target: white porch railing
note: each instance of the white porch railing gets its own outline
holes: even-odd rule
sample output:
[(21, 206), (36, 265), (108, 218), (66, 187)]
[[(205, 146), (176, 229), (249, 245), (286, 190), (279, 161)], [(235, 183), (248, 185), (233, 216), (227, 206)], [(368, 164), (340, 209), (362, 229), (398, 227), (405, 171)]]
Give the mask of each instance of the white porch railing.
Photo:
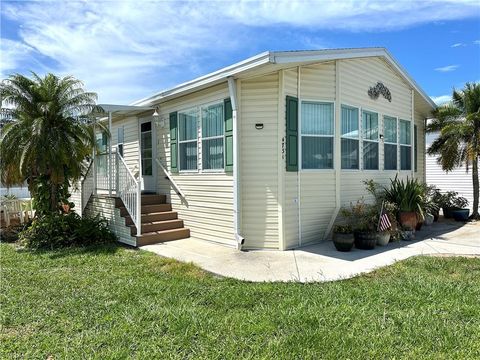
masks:
[(88, 169), (86, 174), (82, 181), (81, 186), (81, 202), (82, 212), (83, 212), (91, 196), (94, 192), (95, 191), (94, 172), (94, 166), (93, 162), (91, 162)]
[(140, 182), (136, 180), (136, 179), (128, 167), (124, 160), (118, 153), (114, 153), (115, 157), (115, 184), (117, 196), (122, 200), (136, 227), (137, 231), (137, 235), (141, 235), (141, 187)]
[(137, 180), (128, 167), (124, 160), (116, 151), (110, 154), (103, 154), (97, 155), (91, 164), (82, 182), (82, 210), (84, 210), (92, 194), (102, 193), (117, 197), (121, 199), (137, 230), (137, 235), (141, 235), (141, 183)]

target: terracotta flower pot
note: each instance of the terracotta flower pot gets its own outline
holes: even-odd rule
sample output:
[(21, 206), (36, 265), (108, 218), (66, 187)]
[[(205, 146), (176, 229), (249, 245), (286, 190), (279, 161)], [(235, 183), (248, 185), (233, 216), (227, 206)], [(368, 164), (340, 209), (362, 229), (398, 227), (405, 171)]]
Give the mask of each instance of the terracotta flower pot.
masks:
[(346, 252), (350, 251), (353, 247), (354, 243), (354, 237), (352, 233), (333, 233), (333, 241), (335, 248), (339, 251)]
[(62, 204), (62, 209), (64, 213), (68, 213), (70, 210), (70, 205), (68, 204)]
[(399, 217), (400, 224), (404, 227), (408, 227), (413, 229), (416, 228), (417, 224), (417, 214), (414, 212), (400, 212)]

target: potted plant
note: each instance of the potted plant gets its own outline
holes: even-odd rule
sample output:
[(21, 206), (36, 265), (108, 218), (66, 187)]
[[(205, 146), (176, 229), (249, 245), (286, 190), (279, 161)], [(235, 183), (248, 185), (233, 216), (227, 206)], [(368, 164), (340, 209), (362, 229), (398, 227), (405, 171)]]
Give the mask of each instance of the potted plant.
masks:
[(468, 200), (466, 198), (457, 196), (453, 201), (453, 208), (451, 211), (453, 218), (457, 221), (467, 221), (469, 216), (469, 211), (471, 211), (467, 208), (468, 204)]
[(401, 226), (407, 226), (413, 229), (417, 226), (418, 218), (423, 219), (422, 198), (423, 192), (423, 186), (416, 180), (407, 178), (406, 181), (399, 180), (397, 176), (391, 182), (390, 187), (385, 188), (385, 199), (389, 202), (395, 204), (398, 211), (398, 219)]
[(362, 198), (353, 205), (351, 202), (350, 209), (343, 209), (342, 213), (345, 218), (351, 225), (353, 231), (355, 248), (362, 249), (368, 250), (375, 247), (377, 239), (375, 214), (376, 214), (375, 206), (366, 204)]
[(414, 228), (407, 225), (408, 226), (402, 226), (402, 228), (400, 232), (403, 240), (413, 240), (415, 236), (415, 232)]
[(335, 225), (333, 229), (333, 242), (335, 247), (338, 251), (347, 252), (352, 249), (354, 244), (354, 240), (353, 231), (350, 225)]
[[(460, 213), (464, 214), (468, 209), (465, 207), (468, 206), (468, 201), (466, 198), (459, 196), (457, 192), (453, 191), (449, 191), (441, 195), (440, 205), (441, 205), (443, 212), (445, 218), (453, 218), (453, 212), (457, 210), (464, 210)], [(468, 219), (468, 214), (467, 217)]]

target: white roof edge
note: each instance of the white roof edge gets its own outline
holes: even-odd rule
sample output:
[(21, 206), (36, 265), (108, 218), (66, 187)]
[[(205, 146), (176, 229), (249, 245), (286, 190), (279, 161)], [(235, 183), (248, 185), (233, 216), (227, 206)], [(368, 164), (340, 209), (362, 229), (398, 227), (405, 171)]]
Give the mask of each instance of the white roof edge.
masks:
[(126, 111), (136, 111), (134, 110), (143, 111), (155, 109), (153, 107), (149, 106), (134, 106), (130, 105), (112, 104), (98, 104), (98, 106), (102, 108), (105, 112)]
[(228, 76), (232, 76), (243, 71), (271, 62), (270, 53), (267, 51), (246, 59), (237, 63), (231, 65), (208, 74), (180, 84), (170, 89), (165, 90), (148, 97), (135, 101), (130, 105), (146, 105), (159, 99), (172, 96), (210, 83), (227, 78)]
[(226, 79), (228, 77), (259, 66), (267, 63), (278, 64), (319, 61), (325, 61), (341, 59), (350, 59), (364, 57), (374, 57), (378, 56), (386, 59), (422, 97), (434, 110), (437, 106), (432, 100), (406, 71), (393, 57), (384, 47), (367, 48), (331, 49), (303, 51), (287, 51), (265, 52), (249, 58), (201, 77), (197, 78), (161, 92), (149, 97), (136, 101), (131, 105), (148, 105), (157, 100), (171, 97), (210, 84)]

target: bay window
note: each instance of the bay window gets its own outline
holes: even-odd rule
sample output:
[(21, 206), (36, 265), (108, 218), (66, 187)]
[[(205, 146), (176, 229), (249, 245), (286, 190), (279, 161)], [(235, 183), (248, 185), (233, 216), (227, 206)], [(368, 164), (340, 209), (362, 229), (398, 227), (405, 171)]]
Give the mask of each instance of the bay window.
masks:
[(334, 127), (334, 108), (333, 103), (305, 101), (301, 103), (301, 159), (302, 169), (333, 169)]
[(410, 121), (404, 120), (399, 120), (400, 146), (400, 170), (411, 170), (411, 153), (412, 149), (411, 140), (411, 125)]
[(397, 170), (397, 119), (393, 117), (388, 116), (384, 116), (384, 170)]
[(341, 169), (359, 169), (359, 110), (356, 108), (343, 105), (341, 107)]
[(367, 111), (362, 111), (362, 128), (363, 150), (363, 169), (370, 170), (378, 170), (379, 158), (379, 146), (378, 139), (379, 135), (378, 126), (378, 115), (379, 114)]

